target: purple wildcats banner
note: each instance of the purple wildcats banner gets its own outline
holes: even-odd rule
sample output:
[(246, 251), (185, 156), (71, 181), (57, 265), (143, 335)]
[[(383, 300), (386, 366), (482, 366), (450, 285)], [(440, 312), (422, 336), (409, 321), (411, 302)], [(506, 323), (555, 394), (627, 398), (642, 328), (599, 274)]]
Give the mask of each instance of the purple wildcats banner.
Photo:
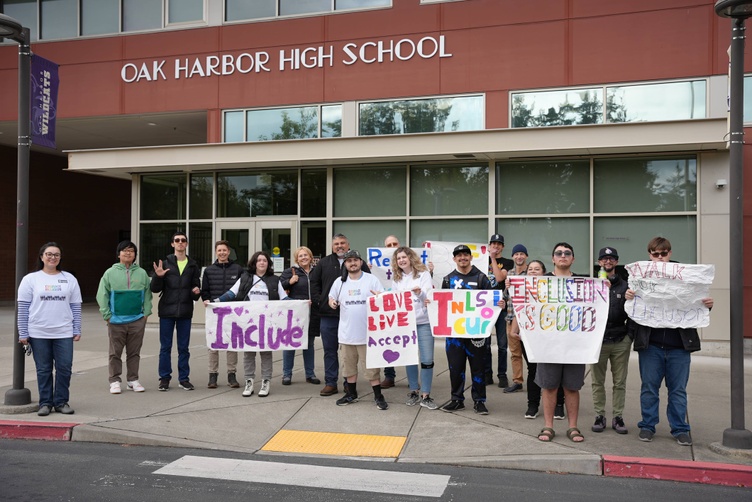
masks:
[(54, 149), (56, 148), (55, 135), (55, 126), (58, 90), (59, 84), (58, 65), (37, 55), (33, 55), (31, 67), (31, 131), (32, 143)]

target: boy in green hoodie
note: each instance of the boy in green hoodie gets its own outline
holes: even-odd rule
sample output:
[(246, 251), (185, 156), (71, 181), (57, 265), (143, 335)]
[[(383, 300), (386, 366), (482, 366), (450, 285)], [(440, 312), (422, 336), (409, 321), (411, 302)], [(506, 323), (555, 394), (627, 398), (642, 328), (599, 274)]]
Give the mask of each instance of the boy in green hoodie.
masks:
[(139, 393), (145, 390), (139, 381), (140, 352), (144, 336), (146, 321), (152, 310), (152, 293), (150, 289), (150, 280), (145, 270), (136, 263), (137, 247), (133, 242), (123, 241), (118, 244), (116, 251), (118, 262), (105, 272), (100, 281), (96, 297), (102, 315), (108, 327), (109, 342), (109, 372), (110, 394), (121, 394), (122, 352), (125, 347), (126, 352), (127, 388)]

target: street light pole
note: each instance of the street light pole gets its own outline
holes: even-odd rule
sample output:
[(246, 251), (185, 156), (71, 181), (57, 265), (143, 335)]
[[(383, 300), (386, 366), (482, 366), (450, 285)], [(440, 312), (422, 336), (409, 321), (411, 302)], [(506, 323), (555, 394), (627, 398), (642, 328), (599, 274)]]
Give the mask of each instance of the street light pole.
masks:
[(744, 404), (744, 365), (743, 350), (744, 284), (743, 261), (738, 258), (743, 256), (743, 159), (744, 134), (743, 125), (744, 88), (745, 20), (752, 15), (752, 0), (720, 0), (715, 3), (715, 10), (718, 15), (732, 18), (732, 26), (730, 56), (729, 135), (729, 187), (730, 263), (736, 263), (730, 282), (730, 383), (731, 427), (724, 430), (722, 444), (725, 448), (752, 449), (752, 432), (745, 429)]
[[(11, 17), (0, 14), (0, 37), (10, 38), (19, 44), (18, 95), (17, 212), (16, 241), (16, 291), (28, 269), (28, 209), (30, 142), (30, 81), (31, 65), (30, 30)], [(13, 340), (13, 371), (12, 388), (5, 393), (4, 405), (27, 405), (31, 403), (31, 391), (24, 387), (25, 362), (24, 357), (25, 352), (23, 346), (18, 343), (17, 306)]]

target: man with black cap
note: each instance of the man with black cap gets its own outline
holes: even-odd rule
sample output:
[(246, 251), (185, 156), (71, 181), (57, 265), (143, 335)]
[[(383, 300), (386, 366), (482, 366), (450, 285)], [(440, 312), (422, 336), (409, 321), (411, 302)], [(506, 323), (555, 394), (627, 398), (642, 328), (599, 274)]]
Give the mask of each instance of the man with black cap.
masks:
[(604, 431), (606, 427), (605, 411), (606, 405), (606, 396), (605, 383), (607, 366), (610, 360), (613, 384), (612, 399), (612, 408), (613, 412), (612, 427), (618, 434), (627, 434), (628, 430), (624, 423), (622, 416), (625, 402), (627, 375), (632, 341), (627, 332), (627, 315), (625, 311), (625, 294), (628, 288), (628, 283), (615, 272), (619, 257), (618, 252), (614, 247), (606, 247), (599, 250), (598, 261), (600, 266), (606, 273), (610, 283), (610, 298), (608, 319), (598, 363), (591, 365), (593, 402), (596, 416), (592, 431), (598, 433)]
[[(501, 257), (504, 247), (504, 237), (500, 234), (493, 234), (489, 240), (489, 262), (488, 277), (494, 289), (505, 290), (505, 282), (508, 272), (514, 269), (514, 261)], [(506, 374), (507, 368), (507, 337), (505, 316), (500, 314), (495, 326), (498, 354), (498, 376), (500, 388), (507, 388), (509, 384)], [(490, 336), (486, 341), (485, 371), (486, 385), (493, 385), (493, 367)]]
[[(507, 336), (507, 346), (511, 361), (512, 369), (512, 384), (504, 388), (504, 393), (512, 393), (522, 390), (524, 381), (522, 360), (523, 358), (521, 341), (519, 337), (510, 333), (514, 316), (513, 306), (508, 295), (507, 289), (505, 289), (505, 300), (507, 300), (506, 324)], [(517, 244), (513, 248), (512, 252), (513, 268), (508, 271), (508, 276), (515, 275), (526, 275), (528, 252), (525, 246), (521, 244)], [(502, 387), (501, 379), (498, 387)], [(508, 287), (507, 283), (508, 279), (505, 282), (505, 287)]]
[[(441, 409), (448, 412), (457, 411), (464, 409), (464, 394), (466, 367), (469, 360), (472, 378), (472, 394), (475, 412), (482, 415), (487, 415), (488, 411), (485, 405), (486, 397), (485, 363), (486, 347), (486, 338), (461, 338), (447, 337), (445, 344), (450, 374), (451, 388), (451, 401), (445, 405)], [(457, 269), (444, 277), (442, 283), (442, 289), (471, 289), (475, 290), (494, 289), (493, 285), (487, 276), (476, 267), (472, 265), (472, 252), (467, 245), (462, 244), (454, 247), (453, 254)]]

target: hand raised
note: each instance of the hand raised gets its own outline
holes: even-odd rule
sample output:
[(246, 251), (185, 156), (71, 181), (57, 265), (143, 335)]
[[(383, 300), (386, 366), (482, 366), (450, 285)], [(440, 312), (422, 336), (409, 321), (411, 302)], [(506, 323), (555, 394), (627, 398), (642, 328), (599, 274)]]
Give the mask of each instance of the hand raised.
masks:
[(163, 264), (162, 260), (159, 260), (158, 263), (153, 263), (153, 267), (156, 275), (159, 277), (163, 277), (169, 269), (170, 268), (163, 268)]

